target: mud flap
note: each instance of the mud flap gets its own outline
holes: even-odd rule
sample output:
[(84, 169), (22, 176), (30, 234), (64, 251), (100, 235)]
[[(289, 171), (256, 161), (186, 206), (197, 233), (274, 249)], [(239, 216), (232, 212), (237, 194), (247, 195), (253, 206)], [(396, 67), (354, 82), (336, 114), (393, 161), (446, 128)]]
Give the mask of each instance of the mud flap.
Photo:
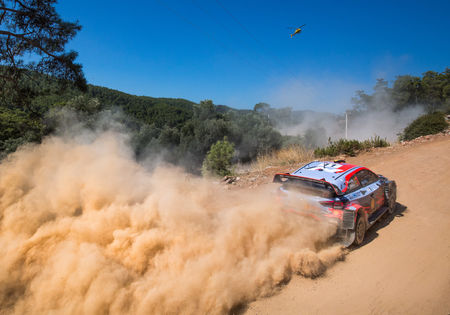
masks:
[(356, 234), (354, 230), (344, 230), (346, 231), (341, 231), (343, 232), (339, 235), (340, 241), (340, 242), (344, 247), (348, 247), (353, 244), (353, 243), (355, 240)]

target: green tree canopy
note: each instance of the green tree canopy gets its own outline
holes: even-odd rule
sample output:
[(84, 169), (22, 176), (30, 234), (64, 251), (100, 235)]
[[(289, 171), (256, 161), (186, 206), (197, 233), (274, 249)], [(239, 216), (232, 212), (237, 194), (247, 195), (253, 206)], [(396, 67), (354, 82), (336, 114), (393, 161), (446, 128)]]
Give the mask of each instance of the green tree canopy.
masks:
[(30, 70), (40, 73), (49, 75), (64, 82), (73, 82), (77, 87), (86, 90), (86, 81), (80, 64), (74, 63), (78, 53), (74, 51), (65, 51), (65, 46), (76, 34), (82, 27), (77, 23), (63, 21), (55, 9), (56, 0), (0, 0), (0, 67), (0, 86), (4, 95), (6, 89), (20, 92), (20, 85), (24, 75), (30, 74)]
[(202, 172), (205, 175), (218, 175), (223, 176), (232, 174), (230, 170), (233, 156), (234, 156), (234, 145), (228, 141), (227, 137), (224, 137), (224, 139), (220, 140), (213, 144), (207, 154), (203, 163)]
[(270, 105), (266, 103), (262, 102), (255, 104), (254, 107), (254, 111), (259, 112), (265, 112), (269, 110), (270, 109)]
[(446, 68), (443, 72), (428, 71), (424, 73), (422, 77), (407, 75), (398, 76), (394, 82), (392, 88), (389, 88), (387, 80), (381, 79), (377, 79), (373, 94), (368, 94), (363, 91), (356, 91), (356, 97), (352, 98), (354, 106), (353, 113), (357, 112), (362, 113), (366, 111), (377, 111), (387, 109), (394, 111), (398, 111), (411, 106), (421, 106), (429, 112), (439, 111), (450, 112), (450, 69)]

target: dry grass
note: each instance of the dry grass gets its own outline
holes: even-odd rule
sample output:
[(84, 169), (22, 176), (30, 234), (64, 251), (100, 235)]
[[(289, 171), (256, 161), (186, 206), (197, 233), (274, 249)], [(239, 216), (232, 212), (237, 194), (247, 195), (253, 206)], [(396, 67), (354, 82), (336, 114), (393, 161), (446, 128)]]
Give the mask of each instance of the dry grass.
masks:
[(269, 154), (259, 156), (255, 162), (251, 166), (251, 170), (261, 172), (268, 167), (279, 166), (289, 166), (311, 161), (314, 159), (314, 153), (312, 150), (306, 149), (298, 145), (293, 145), (282, 149), (278, 151), (275, 151)]

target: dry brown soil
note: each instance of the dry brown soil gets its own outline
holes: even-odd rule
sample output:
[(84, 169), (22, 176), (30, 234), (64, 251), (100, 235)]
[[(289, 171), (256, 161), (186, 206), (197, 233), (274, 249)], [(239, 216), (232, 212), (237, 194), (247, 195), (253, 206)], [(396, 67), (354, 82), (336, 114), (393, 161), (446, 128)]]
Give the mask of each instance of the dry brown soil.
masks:
[[(445, 314), (450, 314), (450, 136), (440, 136), (415, 142), (369, 152), (347, 160), (347, 162), (363, 165), (396, 181), (398, 186), (398, 203), (395, 215), (376, 223), (368, 232), (365, 243), (360, 247), (351, 250), (344, 261), (329, 269), (325, 275), (315, 279), (309, 279), (298, 276), (292, 278), (276, 295), (256, 301), (247, 306), (245, 314)], [(268, 177), (262, 176), (268, 182)]]

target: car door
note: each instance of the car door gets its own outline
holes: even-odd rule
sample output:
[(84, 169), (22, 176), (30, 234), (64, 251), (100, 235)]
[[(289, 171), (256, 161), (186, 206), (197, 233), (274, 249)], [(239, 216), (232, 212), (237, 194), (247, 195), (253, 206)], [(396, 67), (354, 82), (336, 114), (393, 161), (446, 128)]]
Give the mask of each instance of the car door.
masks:
[(378, 210), (384, 203), (384, 192), (378, 176), (372, 172), (366, 169), (359, 171), (356, 175), (358, 178), (362, 187), (366, 192), (369, 198), (368, 201), (370, 204), (370, 209), (368, 212), (371, 214)]
[(364, 210), (365, 210), (368, 214), (371, 207), (371, 200), (370, 193), (366, 188), (362, 186), (359, 179), (355, 173), (349, 180), (348, 182), (348, 186), (346, 196), (347, 200), (351, 202), (355, 202), (362, 206)]

